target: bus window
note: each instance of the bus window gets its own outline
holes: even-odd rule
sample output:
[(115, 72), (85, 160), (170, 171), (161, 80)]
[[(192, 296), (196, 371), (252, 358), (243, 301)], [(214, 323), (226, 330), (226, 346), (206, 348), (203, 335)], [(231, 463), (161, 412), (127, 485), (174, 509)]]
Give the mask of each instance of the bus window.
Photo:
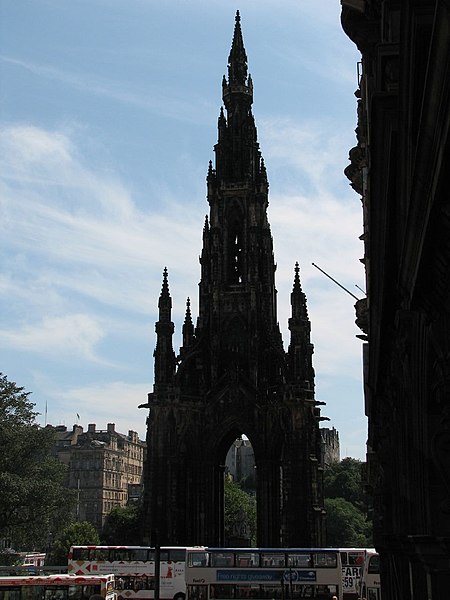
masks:
[(316, 595), (310, 596), (318, 600), (327, 600), (335, 594), (337, 598), (337, 590), (336, 586), (332, 585), (319, 585), (315, 587), (313, 592)]
[(260, 595), (259, 585), (253, 585), (249, 584), (240, 586), (242, 585), (237, 584), (235, 588), (235, 598), (240, 599), (248, 600), (259, 599)]
[(129, 560), (132, 561), (146, 561), (148, 557), (148, 552), (146, 548), (131, 548), (129, 551)]
[(218, 600), (226, 600), (234, 598), (234, 585), (210, 585), (210, 598)]
[(284, 566), (285, 561), (284, 560), (284, 553), (261, 553), (261, 566), (266, 567), (277, 567)]
[(235, 557), (237, 567), (259, 567), (259, 556), (257, 553), (249, 552), (236, 552)]
[(364, 562), (364, 556), (363, 552), (359, 551), (360, 552), (348, 552), (348, 556), (347, 563), (344, 563), (350, 566), (362, 566)]
[(33, 599), (41, 600), (43, 588), (40, 586), (35, 589), (34, 590), (32, 586), (23, 586), (22, 589), (22, 593), (20, 597), (20, 600), (35, 600)]
[(286, 566), (293, 567), (301, 567), (306, 568), (312, 566), (311, 554), (307, 553), (290, 553), (287, 555), (288, 561), (288, 565)]
[(114, 548), (116, 549), (111, 549), (111, 554), (110, 554), (112, 562), (113, 561), (129, 561), (129, 550), (126, 548)]
[(326, 552), (322, 553), (313, 553), (313, 559), (314, 567), (336, 568), (337, 564), (337, 554), (332, 552)]
[(208, 586), (206, 585), (193, 585), (188, 587), (188, 600), (206, 600), (207, 598), (207, 592)]
[(83, 548), (79, 548), (75, 547), (73, 550), (72, 556), (73, 560), (85, 561), (89, 560), (89, 549), (84, 547)]
[(64, 589), (60, 588), (60, 589), (54, 586), (50, 587), (46, 587), (45, 589), (44, 596), (44, 600), (67, 600), (67, 587)]
[(183, 549), (170, 549), (169, 552), (169, 560), (175, 562), (185, 562), (186, 551)]
[(372, 556), (371, 556), (369, 560), (368, 569), (368, 573), (371, 574), (378, 574), (380, 569), (379, 568), (379, 556), (380, 555), (376, 554)]
[(20, 588), (11, 588), (7, 589), (0, 589), (0, 600), (21, 600), (21, 592)]
[(276, 600), (280, 599), (284, 597), (281, 586), (279, 585), (272, 585), (264, 584), (260, 586), (261, 598), (271, 600), (273, 599)]
[(200, 567), (209, 566), (209, 554), (206, 552), (193, 552), (188, 554), (188, 565), (191, 567)]
[(234, 567), (234, 556), (233, 552), (217, 552), (212, 555), (211, 560), (211, 566), (216, 567), (223, 567), (225, 566), (230, 567)]
[(109, 557), (109, 553), (107, 548), (96, 548), (95, 551), (95, 560), (100, 561), (108, 561)]

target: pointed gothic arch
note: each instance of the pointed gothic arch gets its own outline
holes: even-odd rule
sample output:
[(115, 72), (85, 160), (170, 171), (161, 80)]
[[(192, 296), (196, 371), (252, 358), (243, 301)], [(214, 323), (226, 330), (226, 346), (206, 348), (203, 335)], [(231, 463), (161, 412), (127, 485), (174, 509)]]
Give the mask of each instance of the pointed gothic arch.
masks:
[(237, 199), (233, 199), (227, 206), (225, 223), (226, 231), (226, 251), (225, 255), (227, 276), (227, 282), (232, 285), (243, 283), (245, 279), (245, 236), (244, 211), (240, 203)]

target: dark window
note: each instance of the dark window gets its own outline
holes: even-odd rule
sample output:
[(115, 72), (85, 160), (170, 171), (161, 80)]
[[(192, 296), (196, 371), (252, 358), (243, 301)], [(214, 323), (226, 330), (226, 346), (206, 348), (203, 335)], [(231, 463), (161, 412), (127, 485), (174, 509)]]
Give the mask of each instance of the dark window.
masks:
[(370, 574), (378, 574), (379, 572), (379, 555), (374, 555), (369, 558), (368, 572)]

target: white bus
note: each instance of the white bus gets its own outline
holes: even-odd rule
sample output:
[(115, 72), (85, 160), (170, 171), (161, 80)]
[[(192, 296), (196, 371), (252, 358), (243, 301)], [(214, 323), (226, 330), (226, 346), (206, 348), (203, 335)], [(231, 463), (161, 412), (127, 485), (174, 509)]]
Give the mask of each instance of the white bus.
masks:
[(46, 553), (30, 552), (28, 553), (20, 553), (21, 560), (22, 562), (21, 566), (25, 570), (31, 574), (38, 574), (39, 572), (45, 566)]
[(114, 587), (114, 577), (111, 573), (100, 576), (96, 575), (76, 576), (63, 574), (43, 576), (16, 576), (0, 577), (0, 600), (115, 600)]
[[(153, 599), (155, 586), (155, 548), (139, 546), (71, 546), (68, 561), (68, 572), (76, 574), (99, 573), (113, 573), (115, 577), (117, 600)], [(185, 567), (186, 547), (160, 547), (160, 565), (159, 594), (160, 600), (184, 600), (186, 591), (185, 576)]]
[(343, 600), (342, 589), (342, 570), (339, 549), (311, 549), (233, 548), (191, 548), (187, 550), (186, 571), (187, 600), (296, 600), (300, 598), (319, 600)]
[(380, 562), (379, 555), (375, 550), (371, 549), (366, 551), (363, 572), (361, 580), (360, 592), (360, 596), (366, 600), (381, 600), (380, 569)]
[(366, 550), (367, 549), (355, 548), (340, 548), (342, 567), (342, 577), (343, 599), (346, 600), (358, 600), (360, 597), (360, 582), (362, 575)]

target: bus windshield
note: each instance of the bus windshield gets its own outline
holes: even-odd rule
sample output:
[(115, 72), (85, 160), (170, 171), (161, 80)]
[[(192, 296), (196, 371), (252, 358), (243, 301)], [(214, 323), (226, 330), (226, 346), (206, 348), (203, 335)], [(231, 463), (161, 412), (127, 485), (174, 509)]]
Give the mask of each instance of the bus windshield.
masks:
[(363, 568), (366, 549), (346, 548), (341, 548), (340, 550), (342, 565), (342, 576), (343, 598), (345, 600), (358, 600), (360, 597), (359, 592), (361, 579)]

